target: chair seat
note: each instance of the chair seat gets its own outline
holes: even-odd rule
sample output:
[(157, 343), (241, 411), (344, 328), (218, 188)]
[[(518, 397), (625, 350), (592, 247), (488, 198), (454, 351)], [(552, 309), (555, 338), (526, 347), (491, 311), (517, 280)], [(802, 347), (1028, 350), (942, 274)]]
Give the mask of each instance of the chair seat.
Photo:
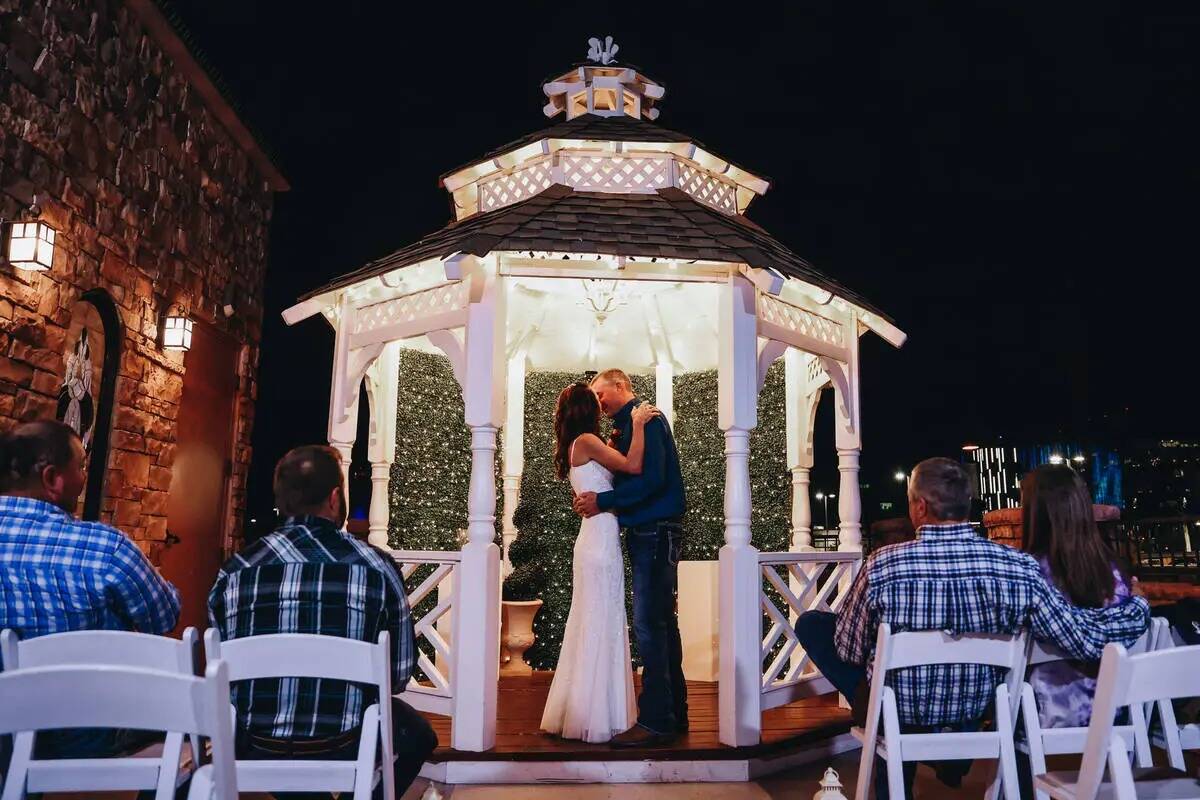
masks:
[[(1200, 781), (1179, 770), (1164, 766), (1131, 770), (1139, 800), (1200, 800)], [(1075, 800), (1078, 773), (1073, 771), (1056, 771), (1035, 777), (1035, 788), (1046, 792), (1056, 800)], [(1115, 793), (1110, 783), (1102, 783), (1096, 796), (1096, 800), (1115, 800)]]
[[(921, 733), (900, 734), (900, 744), (903, 761), (937, 761), (982, 758), (994, 758), (998, 756), (1000, 744), (999, 735), (993, 731), (975, 731), (969, 732)], [(881, 735), (876, 741), (876, 754), (886, 760), (888, 751), (886, 740)], [(850, 732), (859, 742), (863, 742), (866, 734), (862, 727), (853, 727)]]
[[(1088, 727), (1073, 727), (1071, 728), (1042, 728), (1042, 751), (1044, 755), (1081, 754), (1085, 746)], [(1136, 747), (1135, 730), (1132, 725), (1112, 727), (1113, 733), (1119, 735), (1129, 751), (1134, 751)], [(1017, 740), (1017, 749), (1025, 753), (1029, 753), (1029, 744), (1027, 739), (1022, 737)]]
[(276, 792), (303, 791), (352, 791), (355, 787), (356, 761), (252, 760), (237, 760), (236, 767), (239, 792), (254, 791)]

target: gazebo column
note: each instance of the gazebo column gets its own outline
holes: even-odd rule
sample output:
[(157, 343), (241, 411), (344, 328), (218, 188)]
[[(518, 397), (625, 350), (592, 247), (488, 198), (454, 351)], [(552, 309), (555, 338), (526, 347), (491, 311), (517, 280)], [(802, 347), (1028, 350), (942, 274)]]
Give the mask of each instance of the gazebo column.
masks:
[(343, 292), (337, 302), (337, 312), (333, 322), (335, 330), (334, 353), (331, 380), (331, 389), (327, 432), (329, 445), (339, 452), (341, 456), (344, 485), (346, 489), (346, 501), (349, 508), (350, 501), (350, 483), (349, 478), (353, 446), (357, 435), (359, 391), (358, 385), (351, 386), (350, 334), (354, 326), (356, 311), (347, 293)]
[(494, 542), (497, 502), (494, 479), (497, 432), (504, 421), (505, 361), (505, 309), (503, 285), (493, 269), (482, 269), (471, 276), (471, 300), (468, 309), (462, 364), (466, 424), (470, 427), (472, 460), (468, 499), (467, 540), (462, 549), (457, 588), (457, 598), (452, 745), (455, 749), (480, 752), (494, 747), (496, 729), (499, 652), (500, 598), (500, 551)]
[(754, 286), (740, 276), (733, 276), (722, 289), (719, 302), (718, 361), (719, 397), (718, 425), (725, 435), (726, 474), (724, 495), (725, 543), (719, 553), (719, 741), (730, 746), (752, 745), (759, 742), (761, 727), (761, 672), (759, 601), (761, 579), (757, 549), (751, 545), (751, 488), (749, 470), (749, 436), (757, 421), (757, 336)]
[(389, 550), (388, 532), (390, 517), (390, 474), (396, 447), (396, 422), (398, 407), (398, 380), (400, 349), (398, 343), (391, 343), (369, 369), (367, 375), (371, 415), (370, 438), (368, 446), (368, 454), (371, 465), (372, 490), (368, 516), (369, 544)]
[(859, 354), (856, 318), (852, 318), (846, 327), (851, 335), (847, 336), (849, 355), (848, 363), (841, 366), (840, 375), (831, 375), (836, 393), (835, 443), (837, 448), (840, 481), (838, 502), (839, 520), (839, 551), (862, 551), (862, 506), (859, 473), (861, 449), (861, 428), (859, 394)]
[(813, 463), (812, 437), (815, 412), (821, 389), (809, 386), (809, 362), (813, 357), (795, 348), (789, 348), (785, 354), (785, 384), (786, 460), (792, 482), (791, 551), (812, 550), (812, 516), (810, 486), (810, 473)]
[(512, 570), (508, 549), (518, 533), (512, 519), (520, 499), (520, 488), (524, 463), (523, 453), (524, 445), (524, 401), (527, 352), (520, 348), (509, 360), (507, 366), (507, 383), (503, 459), (503, 512), (502, 545), (503, 575), (507, 576)]
[(658, 363), (655, 370), (656, 386), (655, 405), (659, 408), (670, 427), (674, 429), (673, 381), (675, 372), (673, 364), (668, 363)]

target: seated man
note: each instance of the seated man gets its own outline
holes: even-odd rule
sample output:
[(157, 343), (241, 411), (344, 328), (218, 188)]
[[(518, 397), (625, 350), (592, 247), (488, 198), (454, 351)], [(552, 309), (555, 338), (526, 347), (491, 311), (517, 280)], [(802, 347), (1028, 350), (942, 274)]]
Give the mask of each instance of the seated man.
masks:
[[(210, 622), (225, 641), (247, 636), (284, 633), (321, 634), (375, 642), (383, 629), (391, 633), (393, 692), (401, 692), (411, 677), (417, 655), (414, 630), (404, 586), (394, 561), (386, 554), (344, 532), (346, 504), (340, 455), (330, 447), (308, 446), (292, 449), (277, 465), (274, 477), (275, 504), (286, 518), (283, 525), (230, 559), (221, 569), (209, 597)], [(239, 758), (278, 759), (282, 758), (355, 759), (364, 709), (378, 699), (355, 683), (305, 678), (240, 681), (231, 690), (237, 714), (237, 750)], [(408, 705), (392, 697), (397, 797), (415, 780), (423, 763), (437, 746), (437, 738), (429, 723)]]
[[(957, 633), (1014, 633), (1027, 625), (1035, 638), (1055, 645), (1079, 660), (1098, 661), (1107, 642), (1130, 645), (1149, 625), (1149, 607), (1141, 597), (1102, 610), (1072, 607), (1060, 592), (1046, 583), (1034, 557), (980, 537), (967, 521), (971, 498), (968, 477), (963, 467), (950, 459), (934, 458), (919, 463), (912, 474), (908, 492), (909, 511), (918, 539), (876, 550), (867, 560), (838, 615), (815, 611), (802, 614), (795, 625), (799, 641), (825, 676), (853, 704), (856, 720), (864, 717), (878, 625), (887, 621), (894, 631), (947, 630)], [(915, 667), (889, 674), (888, 682), (896, 692), (900, 723), (915, 729), (970, 728), (977, 726), (1003, 677), (994, 667), (962, 664)], [(887, 798), (886, 774), (881, 762), (877, 770), (876, 797)], [(910, 795), (915, 762), (906, 762), (906, 792)], [(950, 773), (950, 784), (962, 776)]]
[[(162, 635), (174, 629), (181, 609), (178, 591), (160, 576), (137, 546), (118, 530), (102, 523), (79, 521), (73, 515), (85, 485), (85, 450), (77, 434), (67, 425), (50, 420), (25, 423), (0, 438), (0, 629), (11, 628), (21, 639), (74, 630), (130, 630)], [(36, 743), (39, 758), (100, 757), (126, 749), (119, 732), (107, 729), (79, 729), (40, 734)]]

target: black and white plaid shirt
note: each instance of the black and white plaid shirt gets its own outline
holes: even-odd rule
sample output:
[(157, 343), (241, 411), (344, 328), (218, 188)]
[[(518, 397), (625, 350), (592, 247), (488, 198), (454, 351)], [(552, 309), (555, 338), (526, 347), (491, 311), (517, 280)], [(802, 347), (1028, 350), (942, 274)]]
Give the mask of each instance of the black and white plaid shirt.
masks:
[[(918, 540), (885, 547), (871, 554), (855, 581), (839, 614), (834, 643), (842, 660), (867, 667), (869, 680), (879, 623), (887, 622), (894, 631), (944, 630), (953, 633), (1013, 633), (1027, 625), (1035, 638), (1054, 644), (1074, 657), (1086, 661), (1098, 661), (1107, 642), (1132, 643), (1148, 628), (1150, 608), (1142, 597), (1105, 609), (1076, 609), (1057, 589), (1047, 584), (1034, 557), (978, 536), (969, 524), (921, 526)], [(917, 725), (942, 725), (981, 718), (1003, 676), (1000, 669), (979, 665), (952, 664), (920, 666), (888, 673), (888, 684), (895, 690), (901, 722)]]
[[(330, 520), (309, 516), (288, 519), (283, 526), (230, 559), (221, 569), (208, 599), (210, 622), (225, 640), (257, 635), (284, 633), (322, 634), (375, 642), (383, 629), (389, 631), (392, 644), (393, 692), (402, 691), (411, 676), (416, 656), (414, 629), (404, 587), (395, 563), (384, 553), (336, 528)], [(354, 683), (306, 678), (282, 678), (237, 682), (232, 691), (239, 727), (260, 735), (284, 739), (333, 737), (360, 724), (365, 707), (376, 700), (373, 693)]]

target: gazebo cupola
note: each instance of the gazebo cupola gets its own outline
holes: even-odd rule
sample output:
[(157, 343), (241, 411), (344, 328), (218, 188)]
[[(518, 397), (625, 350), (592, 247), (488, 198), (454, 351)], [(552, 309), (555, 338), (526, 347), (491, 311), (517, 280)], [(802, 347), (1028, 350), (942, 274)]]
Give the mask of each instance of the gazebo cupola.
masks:
[(615, 56), (619, 48), (609, 35), (603, 45), (595, 38), (590, 40), (589, 63), (582, 64), (544, 84), (543, 90), (549, 100), (543, 109), (545, 116), (553, 118), (564, 111), (567, 121), (586, 114), (608, 117), (628, 116), (634, 119), (656, 120), (661, 112), (653, 105), (666, 93), (664, 88), (632, 66), (618, 66)]
[(619, 65), (614, 58), (617, 47), (608, 36), (606, 48), (593, 38), (589, 58), (593, 59), (545, 83), (542, 88), (548, 100), (542, 111), (548, 118), (566, 117), (551, 127), (498, 148), (479, 159), (444, 175), (442, 181), (453, 197), (456, 218), (460, 219), (512, 205), (557, 183), (580, 191), (619, 193), (651, 193), (667, 187), (677, 188), (703, 203), (726, 214), (742, 214), (753, 198), (766, 192), (770, 181), (709, 152), (692, 137), (654, 125), (666, 89), (633, 66)]

